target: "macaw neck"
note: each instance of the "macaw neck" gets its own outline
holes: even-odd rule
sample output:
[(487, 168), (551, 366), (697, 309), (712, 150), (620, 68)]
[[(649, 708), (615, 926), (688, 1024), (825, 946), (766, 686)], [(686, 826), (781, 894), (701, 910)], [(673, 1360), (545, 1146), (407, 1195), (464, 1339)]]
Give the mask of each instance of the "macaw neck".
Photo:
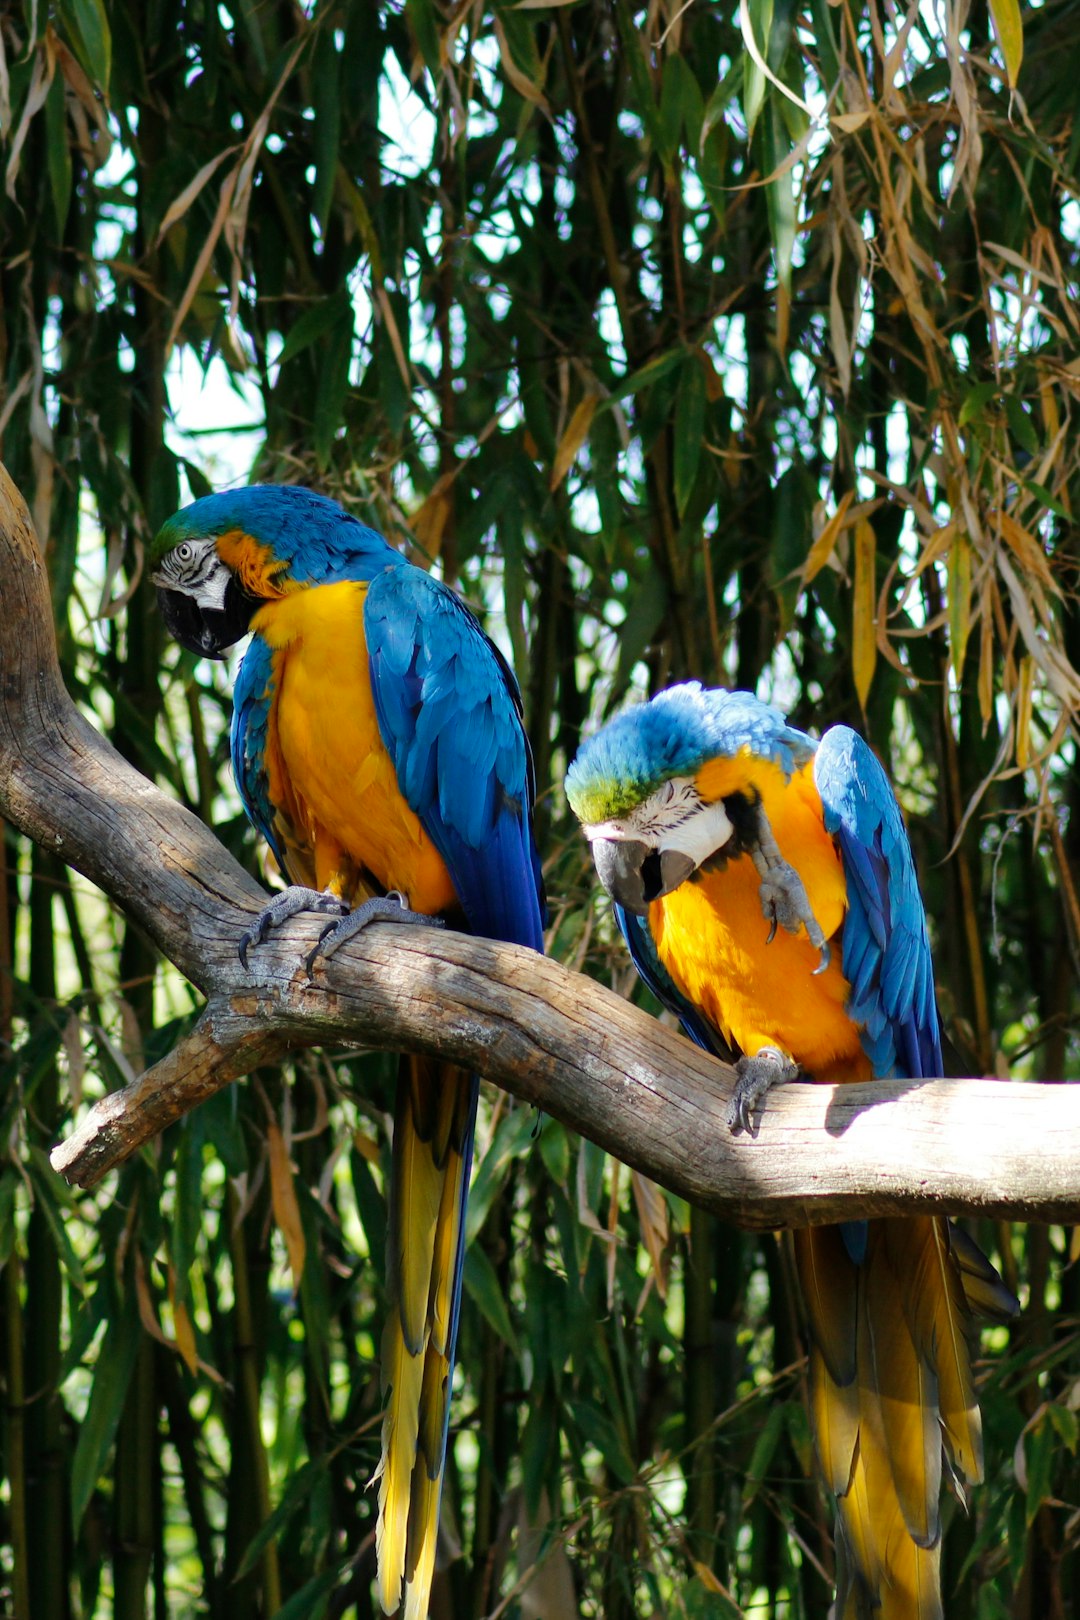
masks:
[(382, 540), (373, 538), (370, 551), (316, 552), (306, 559), (302, 553), (286, 557), (244, 531), (237, 529), (220, 535), (216, 542), (217, 552), (223, 563), (233, 572), (249, 595), (268, 601), (277, 600), (294, 593), (322, 586), (349, 582), (366, 583), (387, 567), (410, 566), (405, 558)]
[(650, 907), (649, 924), (661, 959), (679, 988), (739, 1050), (752, 1055), (768, 1044), (784, 1051), (816, 1078), (838, 1080), (870, 1078), (858, 1032), (845, 1011), (847, 995), (839, 937), (846, 908), (846, 885), (839, 855), (825, 827), (811, 761), (787, 778), (779, 765), (740, 755), (707, 763), (695, 781), (705, 799), (758, 798), (784, 859), (799, 872), (813, 913), (834, 948), (830, 967), (818, 975), (819, 954), (802, 929), (796, 936), (779, 929), (772, 940), (761, 906), (759, 876), (747, 852), (719, 858)]

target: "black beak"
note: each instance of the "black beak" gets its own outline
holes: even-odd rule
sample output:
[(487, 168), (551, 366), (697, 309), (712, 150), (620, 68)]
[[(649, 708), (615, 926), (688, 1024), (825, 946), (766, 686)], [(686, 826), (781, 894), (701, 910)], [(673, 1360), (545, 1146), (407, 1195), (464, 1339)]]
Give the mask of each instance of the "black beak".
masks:
[(594, 862), (603, 886), (616, 903), (632, 913), (646, 916), (650, 904), (680, 886), (695, 871), (695, 864), (690, 857), (673, 850), (658, 851), (638, 841), (612, 840), (596, 840), (592, 846)]
[(202, 609), (191, 595), (159, 586), (157, 592), (159, 607), (169, 633), (186, 649), (200, 656), (221, 659), (230, 647), (247, 633), (251, 617), (260, 604), (257, 599), (245, 594), (234, 578), (229, 579), (223, 609)]

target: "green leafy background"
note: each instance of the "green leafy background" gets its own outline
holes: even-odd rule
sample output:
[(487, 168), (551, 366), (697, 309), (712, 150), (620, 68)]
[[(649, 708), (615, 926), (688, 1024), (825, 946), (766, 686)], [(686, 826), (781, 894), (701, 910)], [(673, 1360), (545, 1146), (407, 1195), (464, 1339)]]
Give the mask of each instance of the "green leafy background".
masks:
[[(202, 814), (237, 855), (262, 867), (227, 774), (228, 676), (166, 643), (142, 569), (146, 543), (169, 511), (212, 486), (253, 477), (317, 482), (463, 590), (518, 670), (537, 764), (554, 955), (640, 998), (557, 785), (582, 731), (631, 698), (686, 675), (757, 690), (811, 728), (860, 724), (892, 768), (924, 877), (952, 1072), (1077, 1079), (1080, 631), (1075, 613), (1080, 139), (1077, 0), (896, 9), (852, 0), (536, 4), (269, 0), (23, 0), (0, 14), (2, 453), (45, 543), (65, 679), (86, 713), (141, 768)], [(81, 878), (8, 830), (0, 941), (0, 1376), (0, 1603), (19, 1620), (371, 1616), (385, 1185), (393, 1061), (330, 1051), (251, 1078), (205, 1105), (91, 1194), (64, 1192), (45, 1155), (78, 1108), (166, 1052), (195, 1011), (191, 990)], [(800, 1396), (801, 1334), (785, 1247), (690, 1211), (574, 1137), (485, 1091), (436, 1617), (826, 1617), (832, 1551)], [(1064, 1617), (1079, 1601), (1077, 1246), (1072, 1231), (981, 1222), (976, 1233), (1024, 1299), (1022, 1318), (983, 1337), (988, 1475), (967, 1516), (950, 1503), (944, 1568), (949, 1620)], [(270, 1128), (281, 1130), (293, 1170), (276, 1190), (307, 1256), (298, 1290), (271, 1202)]]

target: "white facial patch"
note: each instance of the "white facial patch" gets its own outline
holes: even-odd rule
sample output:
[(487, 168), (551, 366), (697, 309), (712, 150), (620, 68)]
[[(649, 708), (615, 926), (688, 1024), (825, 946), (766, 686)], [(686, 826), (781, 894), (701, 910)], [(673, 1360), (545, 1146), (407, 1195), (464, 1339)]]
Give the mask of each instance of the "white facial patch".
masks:
[(672, 778), (624, 817), (582, 827), (587, 840), (635, 841), (660, 850), (671, 850), (684, 854), (698, 866), (726, 844), (735, 831), (721, 800), (706, 804), (691, 778)]
[(163, 557), (151, 577), (156, 586), (191, 596), (203, 610), (223, 611), (230, 573), (218, 555), (212, 539), (183, 540)]

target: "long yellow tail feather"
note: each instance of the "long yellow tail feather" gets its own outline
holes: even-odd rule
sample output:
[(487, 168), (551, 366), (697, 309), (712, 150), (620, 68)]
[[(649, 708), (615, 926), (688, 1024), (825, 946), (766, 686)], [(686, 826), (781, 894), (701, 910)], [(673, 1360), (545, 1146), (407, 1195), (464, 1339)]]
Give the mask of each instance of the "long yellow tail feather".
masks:
[(795, 1233), (796, 1260), (810, 1328), (810, 1408), (820, 1463), (838, 1506), (838, 1614), (845, 1620), (944, 1620), (940, 1589), (940, 1494), (943, 1448), (960, 1479), (973, 1482), (982, 1475), (981, 1430), (966, 1338), (968, 1308), (961, 1271), (952, 1255), (947, 1222), (929, 1218), (871, 1221), (863, 1261), (852, 1263), (837, 1227)]
[(383, 1337), (382, 1378), (385, 1401), (379, 1481), (379, 1514), (376, 1535), (379, 1598), (387, 1615), (401, 1609), (403, 1620), (425, 1620), (434, 1570), (460, 1282), (463, 1223), (475, 1104), (475, 1080), (456, 1068), (417, 1056), (403, 1057), (395, 1118), (387, 1266), (388, 1315)]

